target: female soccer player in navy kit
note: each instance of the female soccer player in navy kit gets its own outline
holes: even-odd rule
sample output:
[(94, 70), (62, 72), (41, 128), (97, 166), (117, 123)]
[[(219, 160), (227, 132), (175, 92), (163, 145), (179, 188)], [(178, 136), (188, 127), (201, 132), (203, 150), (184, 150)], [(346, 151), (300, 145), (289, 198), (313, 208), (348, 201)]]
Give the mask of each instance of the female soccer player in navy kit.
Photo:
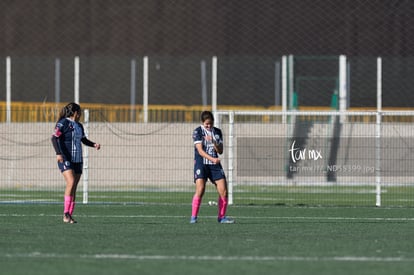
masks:
[(193, 132), (193, 139), (195, 148), (194, 167), (194, 179), (196, 190), (192, 200), (192, 213), (190, 223), (196, 223), (203, 195), (204, 195), (207, 181), (209, 179), (215, 186), (219, 195), (218, 202), (218, 223), (234, 223), (234, 220), (226, 217), (226, 213), (228, 202), (227, 181), (222, 167), (218, 155), (223, 153), (223, 138), (221, 130), (218, 128), (214, 127), (214, 115), (209, 111), (203, 111), (201, 114), (201, 119), (202, 125), (196, 128)]
[(58, 166), (66, 182), (66, 186), (64, 194), (64, 207), (63, 222), (68, 223), (76, 223), (72, 216), (74, 211), (77, 185), (78, 185), (82, 172), (83, 165), (82, 150), (82, 143), (88, 146), (96, 148), (98, 151), (100, 148), (100, 144), (90, 141), (85, 135), (84, 129), (82, 125), (79, 121), (81, 114), (81, 109), (79, 105), (73, 102), (68, 104), (60, 111), (59, 118), (57, 122), (51, 139), (57, 158)]

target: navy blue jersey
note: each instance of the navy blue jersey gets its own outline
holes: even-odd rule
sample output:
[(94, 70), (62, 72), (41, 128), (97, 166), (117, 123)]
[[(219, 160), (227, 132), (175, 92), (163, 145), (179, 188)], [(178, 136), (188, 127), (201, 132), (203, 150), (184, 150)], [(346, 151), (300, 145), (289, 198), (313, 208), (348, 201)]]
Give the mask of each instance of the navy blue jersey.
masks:
[(57, 122), (53, 135), (53, 136), (57, 138), (57, 144), (62, 155), (65, 161), (69, 161), (75, 163), (80, 163), (83, 161), (82, 156), (82, 141), (85, 137), (85, 133), (82, 124), (68, 118), (63, 118)]
[[(211, 136), (214, 141), (218, 144), (222, 144), (223, 142), (223, 138), (221, 130), (219, 128), (213, 127), (212, 131), (207, 130), (206, 128), (201, 125), (201, 126), (197, 127), (193, 132), (193, 137), (194, 145), (201, 143), (203, 149), (206, 153), (214, 158), (218, 158), (218, 154), (214, 148), (214, 146), (212, 142), (205, 139), (206, 136)], [(195, 147), (195, 156), (194, 158), (196, 163), (210, 164), (215, 164), (209, 160), (204, 158), (199, 154), (197, 149)]]

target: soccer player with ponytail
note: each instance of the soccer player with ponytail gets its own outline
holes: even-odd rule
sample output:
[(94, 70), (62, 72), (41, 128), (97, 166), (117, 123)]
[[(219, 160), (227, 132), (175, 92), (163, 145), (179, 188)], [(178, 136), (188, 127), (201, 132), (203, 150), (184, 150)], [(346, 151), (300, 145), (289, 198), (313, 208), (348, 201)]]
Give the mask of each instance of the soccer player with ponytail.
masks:
[(82, 172), (83, 165), (82, 150), (82, 144), (99, 149), (101, 144), (90, 141), (85, 135), (84, 129), (79, 120), (81, 116), (81, 109), (78, 104), (72, 102), (63, 107), (59, 114), (59, 118), (57, 122), (51, 139), (53, 147), (56, 153), (57, 163), (60, 170), (65, 180), (66, 186), (64, 194), (64, 201), (63, 222), (68, 223), (76, 223), (72, 216), (74, 211), (77, 185), (78, 185)]

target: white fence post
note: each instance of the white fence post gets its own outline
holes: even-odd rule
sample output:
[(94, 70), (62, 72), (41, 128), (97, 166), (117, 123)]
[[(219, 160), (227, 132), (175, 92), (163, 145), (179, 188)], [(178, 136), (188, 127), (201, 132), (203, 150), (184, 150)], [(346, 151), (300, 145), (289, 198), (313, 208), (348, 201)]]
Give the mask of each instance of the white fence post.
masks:
[(381, 206), (381, 129), (382, 117), (381, 119), (382, 113), (382, 60), (381, 57), (377, 58), (377, 103), (376, 126), (376, 159), (375, 166), (376, 188), (376, 205), (377, 207)]
[(293, 55), (289, 55), (288, 58), (288, 84), (289, 102), (289, 110), (295, 109), (294, 108), (294, 99), (293, 101), (295, 89), (294, 88), (294, 57)]
[(287, 120), (287, 115), (286, 117), (285, 113), (287, 110), (287, 82), (288, 84), (287, 77), (287, 58), (286, 56), (282, 56), (282, 110), (283, 114), (282, 118), (282, 122), (285, 124)]
[(7, 58), (6, 56), (6, 119), (7, 123), (10, 123), (11, 121), (11, 59), (9, 55)]
[(148, 56), (145, 56), (143, 59), (143, 107), (144, 119), (144, 123), (147, 123), (148, 121), (148, 104), (149, 84), (149, 67)]
[(134, 58), (131, 60), (130, 69), (130, 116), (131, 122), (135, 122), (136, 120), (135, 114), (136, 96), (136, 61)]
[(55, 58), (55, 103), (60, 103), (61, 86), (61, 82), (60, 78), (61, 70), (60, 60), (59, 58)]
[(212, 111), (213, 113), (216, 112), (217, 108), (217, 58), (218, 57), (214, 56), (212, 58)]
[(79, 103), (79, 92), (80, 74), (80, 61), (78, 56), (77, 55), (74, 59), (74, 101), (75, 103)]
[[(345, 113), (347, 106), (347, 67), (346, 56), (344, 55), (340, 55), (339, 58), (339, 110), (341, 113)], [(340, 118), (340, 122), (343, 123), (345, 118), (345, 115), (341, 115)]]
[(235, 151), (234, 144), (234, 112), (230, 111), (232, 112), (229, 112), (229, 140), (228, 149), (229, 147), (228, 154), (228, 189), (229, 187), (228, 194), (228, 202), (231, 206), (233, 203), (233, 182), (234, 162), (234, 149)]

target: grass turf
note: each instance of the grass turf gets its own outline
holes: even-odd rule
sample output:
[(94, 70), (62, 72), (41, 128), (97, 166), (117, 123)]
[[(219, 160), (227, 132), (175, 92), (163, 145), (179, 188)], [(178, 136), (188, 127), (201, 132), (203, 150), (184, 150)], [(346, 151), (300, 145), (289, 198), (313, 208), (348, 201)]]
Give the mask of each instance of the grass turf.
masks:
[(236, 224), (218, 224), (216, 220), (216, 206), (202, 205), (198, 224), (189, 224), (190, 205), (174, 204), (102, 205), (98, 204), (78, 205), (75, 212), (76, 224), (63, 224), (61, 214), (62, 206), (58, 204), (0, 204), (0, 265), (5, 274), (212, 274), (374, 274), (411, 274), (414, 266), (414, 211), (409, 208), (341, 207), (234, 206), (229, 207), (229, 214), (236, 219)]
[[(375, 186), (339, 186), (309, 186), (237, 186), (233, 195), (235, 205), (268, 205), (291, 206), (348, 206), (371, 207), (376, 205), (376, 199)], [(138, 190), (130, 190), (118, 191), (110, 190), (102, 191), (90, 190), (88, 194), (88, 201), (92, 203), (100, 203), (104, 204), (117, 203), (127, 203), (138, 204), (142, 203), (155, 204), (169, 203), (172, 204), (187, 204), (192, 198), (194, 192), (194, 188), (191, 184), (187, 190), (179, 191), (172, 191), (159, 188), (150, 188)], [(0, 189), (0, 203), (61, 203), (62, 199), (62, 190), (12, 189)], [(381, 190), (381, 205), (385, 207), (413, 207), (414, 186), (410, 185), (402, 186), (383, 186)], [(205, 201), (212, 200), (217, 200), (217, 194), (213, 187), (210, 185), (206, 192)], [(82, 200), (83, 193), (80, 187), (77, 195), (78, 201)]]

